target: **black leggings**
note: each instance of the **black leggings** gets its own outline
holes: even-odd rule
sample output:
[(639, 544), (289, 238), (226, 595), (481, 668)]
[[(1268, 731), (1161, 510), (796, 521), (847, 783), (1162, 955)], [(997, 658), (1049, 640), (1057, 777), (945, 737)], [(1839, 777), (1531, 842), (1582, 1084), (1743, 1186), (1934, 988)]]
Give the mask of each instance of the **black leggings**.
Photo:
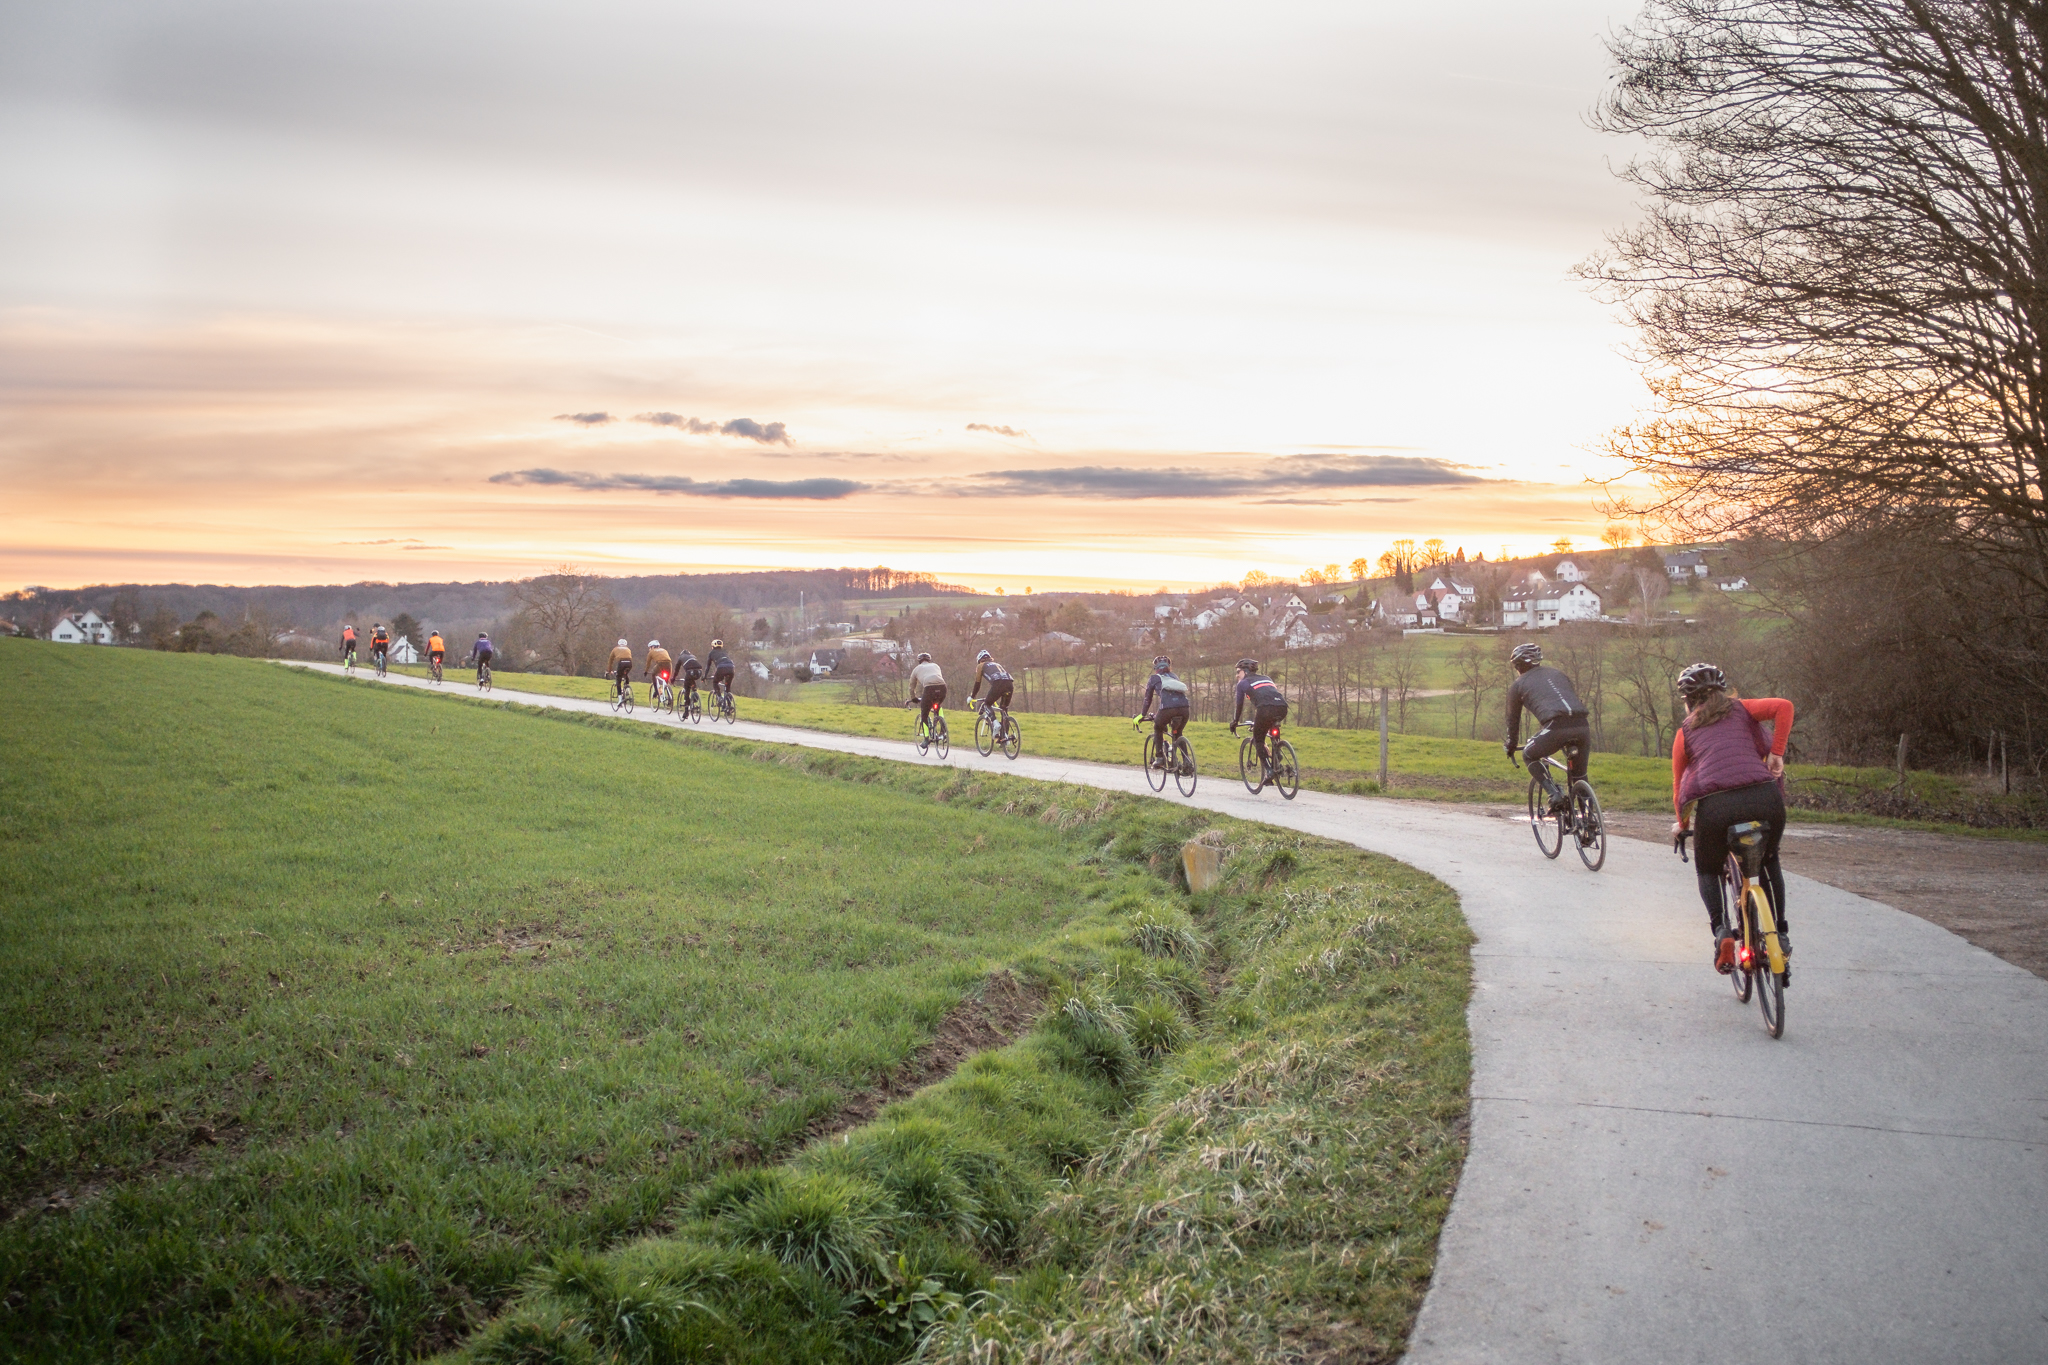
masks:
[(1524, 762), (1547, 790), (1554, 786), (1542, 761), (1545, 757), (1564, 749), (1570, 780), (1577, 781), (1586, 778), (1591, 736), (1589, 722), (1583, 716), (1565, 716), (1554, 720), (1530, 739), (1522, 750)]
[(1693, 820), (1697, 881), (1700, 896), (1716, 931), (1725, 926), (1721, 877), (1728, 851), (1727, 831), (1733, 825), (1753, 820), (1767, 824), (1763, 875), (1780, 929), (1788, 929), (1784, 880), (1779, 855), (1780, 840), (1787, 819), (1782, 793), (1776, 780), (1712, 794), (1700, 799), (1695, 806)]
[(1177, 739), (1181, 736), (1190, 716), (1190, 709), (1181, 708), (1170, 710), (1163, 710), (1155, 714), (1155, 737), (1163, 737), (1169, 726)]

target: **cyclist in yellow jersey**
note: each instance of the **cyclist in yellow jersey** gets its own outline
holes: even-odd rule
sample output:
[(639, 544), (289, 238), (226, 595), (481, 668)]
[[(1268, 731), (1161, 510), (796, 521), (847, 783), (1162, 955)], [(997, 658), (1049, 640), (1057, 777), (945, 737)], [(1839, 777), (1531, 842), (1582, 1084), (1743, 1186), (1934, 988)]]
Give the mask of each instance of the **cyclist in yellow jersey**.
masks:
[(624, 638), (618, 640), (609, 657), (607, 673), (615, 679), (615, 694), (623, 695), (630, 686), (630, 679), (633, 667), (633, 654)]

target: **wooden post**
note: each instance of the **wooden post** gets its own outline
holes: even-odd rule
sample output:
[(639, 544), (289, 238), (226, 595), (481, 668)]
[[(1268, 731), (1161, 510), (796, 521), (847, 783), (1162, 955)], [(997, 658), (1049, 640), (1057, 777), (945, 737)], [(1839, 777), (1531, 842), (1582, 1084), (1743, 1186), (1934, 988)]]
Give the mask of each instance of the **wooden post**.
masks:
[(1388, 753), (1389, 747), (1388, 724), (1388, 689), (1383, 685), (1379, 690), (1379, 775), (1378, 779), (1381, 791), (1385, 792), (1388, 788)]
[(2001, 730), (1999, 737), (1999, 760), (2002, 777), (2002, 787), (2004, 795), (2010, 795), (2011, 791), (2009, 760), (2006, 738)]
[(1900, 736), (1897, 754), (1897, 790), (1903, 794), (1906, 780), (1908, 745), (1908, 735), (1903, 732)]

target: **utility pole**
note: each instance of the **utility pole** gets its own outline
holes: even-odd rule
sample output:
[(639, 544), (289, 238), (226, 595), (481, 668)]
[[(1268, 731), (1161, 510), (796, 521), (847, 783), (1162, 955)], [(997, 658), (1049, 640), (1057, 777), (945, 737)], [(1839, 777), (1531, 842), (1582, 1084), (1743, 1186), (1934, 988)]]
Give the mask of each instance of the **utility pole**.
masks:
[(1379, 781), (1380, 788), (1383, 793), (1388, 789), (1388, 756), (1389, 746), (1388, 723), (1388, 688), (1382, 685), (1379, 689)]

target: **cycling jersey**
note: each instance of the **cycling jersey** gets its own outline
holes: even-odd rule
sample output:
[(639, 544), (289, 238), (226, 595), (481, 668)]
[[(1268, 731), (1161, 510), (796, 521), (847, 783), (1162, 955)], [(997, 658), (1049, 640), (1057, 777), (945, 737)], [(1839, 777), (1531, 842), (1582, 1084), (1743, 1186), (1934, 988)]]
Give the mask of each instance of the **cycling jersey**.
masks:
[(680, 666), (680, 671), (686, 682), (694, 683), (704, 672), (702, 663), (689, 653), (685, 651)]
[(1283, 717), (1287, 707), (1285, 695), (1271, 678), (1262, 674), (1253, 674), (1241, 680), (1236, 687), (1236, 707), (1232, 724), (1240, 724), (1247, 702), (1253, 707), (1255, 714), (1277, 708)]
[(928, 660), (917, 665), (912, 669), (909, 680), (914, 694), (920, 694), (926, 689), (933, 686), (945, 686), (942, 672), (937, 664)]
[(633, 657), (631, 650), (623, 647), (615, 647), (610, 653), (607, 669), (608, 672), (615, 671), (622, 662), (630, 669)]
[(1519, 747), (1522, 708), (1526, 707), (1541, 725), (1546, 726), (1566, 716), (1584, 717), (1588, 711), (1569, 679), (1562, 671), (1547, 665), (1538, 665), (1518, 675), (1508, 690), (1506, 700), (1506, 726), (1508, 747)]
[(721, 647), (714, 647), (707, 656), (707, 664), (710, 671), (714, 673), (730, 673), (734, 671), (734, 664), (729, 654)]
[(430, 635), (428, 643), (428, 650), (430, 654), (436, 655), (445, 654), (445, 642), (438, 632)]
[(1154, 672), (1148, 680), (1141, 702), (1141, 712), (1152, 709), (1153, 701), (1157, 697), (1159, 712), (1184, 711), (1190, 708), (1190, 693), (1186, 683), (1169, 670)]
[(1014, 682), (1012, 677), (999, 662), (992, 659), (977, 663), (975, 677), (970, 692), (970, 701), (979, 694), (982, 684), (986, 681), (990, 686), (990, 694), (992, 699), (998, 685)]
[(486, 638), (480, 638), (474, 646), (473, 652), (478, 659), (486, 660), (492, 657), (494, 653), (494, 645)]
[(671, 671), (672, 659), (667, 650), (655, 647), (648, 652), (645, 664), (647, 676), (652, 677), (659, 673), (665, 675)]

